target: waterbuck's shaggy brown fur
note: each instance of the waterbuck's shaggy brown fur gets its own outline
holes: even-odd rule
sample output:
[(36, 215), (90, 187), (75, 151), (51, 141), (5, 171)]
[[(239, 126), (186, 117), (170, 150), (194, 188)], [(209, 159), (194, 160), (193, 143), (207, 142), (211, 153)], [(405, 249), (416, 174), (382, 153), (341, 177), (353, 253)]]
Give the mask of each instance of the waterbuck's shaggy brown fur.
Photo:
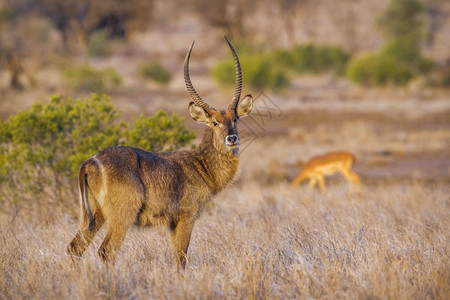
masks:
[(68, 252), (73, 255), (81, 256), (88, 246), (97, 232), (106, 221), (108, 228), (105, 238), (99, 250), (100, 257), (105, 261), (112, 261), (121, 245), (129, 227), (134, 224), (139, 226), (168, 225), (171, 231), (178, 267), (185, 267), (187, 252), (194, 223), (209, 200), (231, 182), (238, 170), (238, 157), (239, 139), (236, 126), (239, 118), (250, 113), (253, 101), (250, 94), (240, 99), (242, 84), (241, 70), (238, 58), (231, 44), (227, 40), (235, 61), (236, 71), (236, 84), (232, 102), (226, 110), (217, 110), (203, 101), (192, 86), (189, 74), (189, 60), (193, 44), (187, 53), (184, 66), (185, 82), (189, 93), (193, 100), (189, 105), (190, 113), (194, 120), (204, 123), (208, 126), (205, 131), (202, 142), (197, 149), (190, 151), (179, 151), (159, 153), (151, 153), (140, 149), (128, 147), (112, 147), (103, 150), (83, 163), (79, 171), (79, 186), (81, 202), (81, 227), (69, 245)]

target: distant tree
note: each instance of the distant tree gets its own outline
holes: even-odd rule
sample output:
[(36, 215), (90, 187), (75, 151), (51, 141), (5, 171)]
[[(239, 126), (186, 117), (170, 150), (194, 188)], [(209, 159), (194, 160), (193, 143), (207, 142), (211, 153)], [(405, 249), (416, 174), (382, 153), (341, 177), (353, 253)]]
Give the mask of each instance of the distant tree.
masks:
[(87, 30), (89, 34), (98, 30), (105, 30), (109, 33), (110, 37), (116, 37), (127, 38), (135, 32), (146, 30), (152, 20), (152, 16), (154, 5), (154, 0), (129, 0), (125, 1), (121, 0), (103, 0), (101, 1), (89, 0), (89, 7), (86, 22)]
[(23, 85), (20, 78), (24, 70), (23, 68), (21, 59), (17, 56), (13, 54), (10, 52), (5, 52), (5, 55), (3, 55), (3, 58), (5, 62), (6, 67), (10, 75), (10, 82), (9, 86), (14, 89), (18, 90), (22, 90), (23, 89)]
[(426, 9), (426, 13), (429, 21), (428, 22), (426, 32), (426, 46), (432, 46), (434, 43), (436, 33), (445, 25), (448, 14), (443, 8), (443, 4), (448, 3), (448, 0), (427, 0)]
[(282, 16), (281, 20), (284, 24), (284, 25), (288, 39), (289, 45), (295, 45), (295, 20), (300, 9), (308, 0), (276, 0), (278, 5)]
[(55, 27), (60, 33), (64, 44), (68, 49), (73, 42), (78, 43), (84, 43), (89, 35), (98, 30), (106, 30), (110, 37), (128, 38), (133, 32), (147, 28), (152, 19), (152, 15), (154, 0), (130, 0), (126, 1), (118, 0), (28, 0), (6, 0), (11, 9), (21, 15), (30, 15), (37, 14), (48, 18)]
[(427, 74), (433, 67), (435, 62), (422, 56), (421, 47), (424, 36), (425, 12), (425, 7), (420, 0), (391, 0), (385, 10), (378, 19), (378, 24), (385, 36), (385, 43), (378, 53), (373, 53), (354, 58), (349, 64), (347, 68), (347, 74), (350, 79), (358, 83), (367, 85), (406, 84), (413, 78), (419, 74)]
[(420, 0), (391, 0), (388, 5), (388, 6), (378, 19), (378, 24), (384, 34), (386, 40), (385, 49), (390, 52), (390, 54), (401, 60), (410, 61), (420, 57), (420, 48), (424, 35), (425, 13), (425, 7)]
[(30, 45), (29, 41), (20, 35), (20, 24), (17, 12), (12, 9), (6, 4), (0, 6), (0, 69), (6, 69), (9, 74), (9, 86), (17, 90), (23, 89), (24, 85), (23, 80), (21, 75), (24, 73), (23, 60), (26, 57), (30, 55)]
[(252, 6), (255, 5), (256, 0), (224, 0), (220, 1), (200, 0), (193, 0), (186, 6), (193, 11), (210, 26), (221, 29), (229, 38), (238, 39), (245, 37), (245, 26), (244, 22), (245, 18), (251, 10)]

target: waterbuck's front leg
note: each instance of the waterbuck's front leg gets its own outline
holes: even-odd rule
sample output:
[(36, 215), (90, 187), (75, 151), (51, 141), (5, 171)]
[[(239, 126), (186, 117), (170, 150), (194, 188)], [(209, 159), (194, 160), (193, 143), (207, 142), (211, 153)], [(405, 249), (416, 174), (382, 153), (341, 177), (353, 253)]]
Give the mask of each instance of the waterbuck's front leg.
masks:
[(183, 215), (179, 217), (178, 222), (171, 231), (173, 246), (174, 247), (177, 264), (177, 268), (179, 271), (180, 267), (184, 270), (187, 260), (187, 253), (194, 224), (195, 218), (189, 215)]

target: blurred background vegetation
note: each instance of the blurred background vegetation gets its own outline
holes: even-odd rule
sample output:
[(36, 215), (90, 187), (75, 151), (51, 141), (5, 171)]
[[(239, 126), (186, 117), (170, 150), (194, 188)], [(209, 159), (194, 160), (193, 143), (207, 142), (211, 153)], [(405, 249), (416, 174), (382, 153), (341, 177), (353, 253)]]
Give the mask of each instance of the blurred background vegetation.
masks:
[(183, 117), (167, 114), (167, 110), (179, 112), (186, 117), (186, 106), (189, 100), (184, 88), (182, 73), (183, 58), (192, 40), (197, 40), (191, 61), (191, 75), (196, 88), (205, 99), (213, 98), (212, 104), (219, 107), (228, 103), (234, 80), (234, 64), (223, 37), (224, 33), (230, 38), (240, 57), (244, 78), (244, 93), (264, 90), (292, 100), (300, 105), (304, 78), (312, 78), (320, 90), (326, 90), (335, 98), (336, 86), (348, 90), (437, 91), (446, 95), (450, 87), (450, 2), (442, 0), (360, 0), (275, 0), (170, 1), (142, 0), (125, 1), (117, 0), (0, 0), (0, 187), (2, 200), (12, 204), (19, 199), (32, 199), (37, 192), (50, 202), (67, 198), (66, 193), (73, 193), (74, 174), (80, 162), (104, 147), (123, 144), (140, 147), (154, 151), (189, 147), (196, 134), (186, 129)]
[[(174, 73), (179, 73), (179, 64), (174, 62), (185, 49), (188, 40), (200, 37), (211, 40), (202, 49), (202, 55), (215, 62), (206, 61), (205, 69), (212, 72), (217, 83), (226, 85), (230, 83), (231, 58), (223, 56), (224, 51), (219, 39), (222, 34), (228, 35), (237, 46), (244, 66), (247, 84), (254, 89), (282, 90), (289, 87), (292, 78), (307, 73), (317, 74), (330, 72), (363, 86), (405, 85), (419, 77), (423, 77), (426, 85), (448, 87), (449, 69), (448, 39), (449, 29), (448, 19), (449, 3), (441, 0), (384, 0), (374, 4), (367, 0), (357, 4), (349, 0), (342, 1), (338, 4), (328, 0), (280, 0), (276, 1), (236, 0), (213, 1), (199, 0), (186, 1), (174, 0), (170, 1), (142, 0), (125, 1), (115, 0), (96, 1), (92, 0), (0, 0), (0, 28), (1, 90), (13, 89), (17, 90), (43, 88), (58, 90), (66, 85), (81, 92), (97, 92), (108, 91), (119, 85), (123, 76), (136, 76), (133, 81), (140, 80), (165, 84), (169, 83)], [(36, 69), (52, 72), (52, 82), (35, 73)], [(111, 67), (106, 71), (99, 66), (107, 63)], [(69, 63), (73, 64), (70, 69), (60, 67)], [(65, 74), (58, 77), (58, 70)]]

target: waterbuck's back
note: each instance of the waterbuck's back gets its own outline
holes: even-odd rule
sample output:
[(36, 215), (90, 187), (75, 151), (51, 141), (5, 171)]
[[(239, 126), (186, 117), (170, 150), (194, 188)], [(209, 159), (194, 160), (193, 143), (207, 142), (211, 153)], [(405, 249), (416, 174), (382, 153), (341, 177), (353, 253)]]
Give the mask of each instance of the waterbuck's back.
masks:
[(110, 215), (109, 211), (114, 209), (113, 216), (120, 210), (124, 213), (131, 211), (136, 214), (136, 223), (142, 226), (168, 223), (175, 221), (187, 181), (185, 174), (179, 163), (159, 155), (135, 148), (121, 146), (117, 147), (106, 148), (85, 162), (80, 169), (80, 173), (86, 174), (90, 193), (94, 198), (96, 203), (106, 216)]

